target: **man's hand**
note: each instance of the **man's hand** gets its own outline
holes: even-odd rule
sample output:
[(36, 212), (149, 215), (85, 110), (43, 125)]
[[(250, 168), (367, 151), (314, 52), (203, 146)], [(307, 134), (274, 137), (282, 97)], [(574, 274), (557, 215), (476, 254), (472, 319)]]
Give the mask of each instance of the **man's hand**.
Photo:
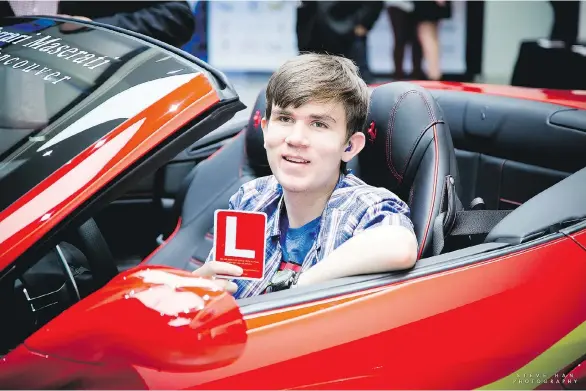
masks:
[[(72, 32), (86, 27), (84, 26), (79, 24), (69, 23), (65, 23), (59, 27), (62, 32)], [(56, 16), (76, 19), (82, 21), (92, 21), (91, 19), (83, 16), (73, 16), (64, 14), (60, 14)]]
[(234, 294), (238, 288), (236, 284), (228, 280), (220, 279), (216, 279), (217, 275), (228, 276), (232, 276), (237, 277), (243, 275), (243, 269), (240, 267), (229, 263), (216, 261), (209, 261), (193, 272), (194, 275), (202, 277), (211, 277), (217, 284), (220, 288)]

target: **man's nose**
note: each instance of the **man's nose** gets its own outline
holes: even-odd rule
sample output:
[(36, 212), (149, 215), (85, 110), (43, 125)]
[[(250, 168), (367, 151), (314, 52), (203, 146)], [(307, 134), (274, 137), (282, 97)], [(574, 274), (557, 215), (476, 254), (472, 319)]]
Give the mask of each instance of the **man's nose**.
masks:
[(297, 147), (304, 146), (304, 147), (309, 145), (306, 132), (307, 132), (307, 127), (305, 123), (299, 120), (293, 127), (290, 134), (288, 136), (285, 141), (289, 144)]

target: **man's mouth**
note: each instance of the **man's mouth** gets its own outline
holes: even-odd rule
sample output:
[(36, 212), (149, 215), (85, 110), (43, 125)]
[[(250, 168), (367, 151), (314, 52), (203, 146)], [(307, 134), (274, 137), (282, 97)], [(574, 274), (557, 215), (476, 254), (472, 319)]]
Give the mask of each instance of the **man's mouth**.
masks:
[(284, 155), (283, 158), (285, 160), (292, 163), (299, 164), (307, 164), (311, 161), (301, 158), (302, 157)]

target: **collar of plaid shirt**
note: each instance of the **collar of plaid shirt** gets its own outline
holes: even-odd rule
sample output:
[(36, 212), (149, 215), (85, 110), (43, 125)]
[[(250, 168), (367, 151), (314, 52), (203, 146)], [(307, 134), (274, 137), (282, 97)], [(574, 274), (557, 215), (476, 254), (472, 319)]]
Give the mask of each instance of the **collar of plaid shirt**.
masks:
[[(269, 236), (277, 239), (280, 238), (281, 233), (280, 229), (281, 225), (281, 218), (283, 210), (284, 202), (283, 191), (282, 186), (278, 183), (276, 195), (279, 199), (276, 210), (274, 214), (274, 219), (271, 219), (267, 222), (268, 226), (268, 234)], [(324, 219), (325, 213), (330, 207), (334, 199), (332, 195), (322, 213), (322, 217), (320, 221), (320, 227), (318, 235), (314, 244), (315, 250), (319, 251), (322, 238), (324, 230), (320, 228)], [(346, 175), (341, 174), (336, 185), (332, 194), (333, 195), (338, 188), (340, 188)], [(310, 253), (314, 250), (313, 247)]]

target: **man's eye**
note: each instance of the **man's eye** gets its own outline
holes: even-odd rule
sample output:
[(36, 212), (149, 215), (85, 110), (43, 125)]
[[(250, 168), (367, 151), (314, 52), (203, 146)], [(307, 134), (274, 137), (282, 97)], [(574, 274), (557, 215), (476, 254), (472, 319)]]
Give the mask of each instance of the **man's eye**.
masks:
[(277, 120), (280, 122), (283, 122), (288, 123), (292, 122), (292, 118), (285, 116), (278, 116)]
[(317, 122), (313, 122), (312, 125), (319, 128), (328, 128), (328, 125), (322, 122), (316, 121)]

